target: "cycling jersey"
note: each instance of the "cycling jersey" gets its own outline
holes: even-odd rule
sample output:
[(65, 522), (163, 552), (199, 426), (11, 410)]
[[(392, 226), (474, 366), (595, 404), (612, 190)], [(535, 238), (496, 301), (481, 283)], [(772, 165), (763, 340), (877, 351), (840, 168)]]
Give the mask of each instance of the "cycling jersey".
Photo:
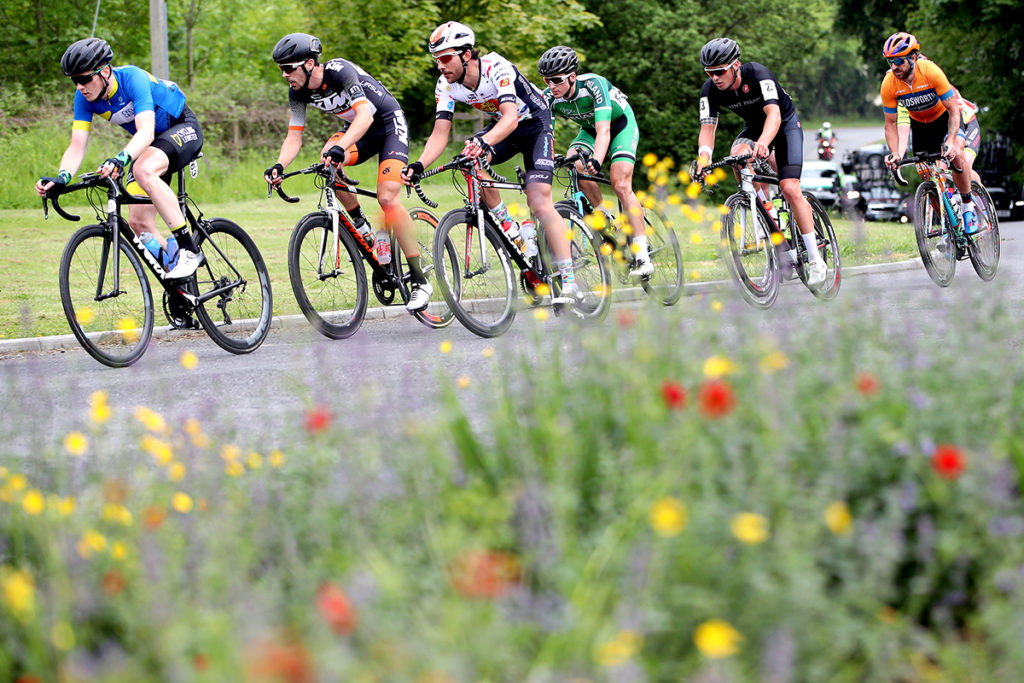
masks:
[(133, 135), (137, 132), (135, 118), (139, 112), (151, 111), (155, 113), (155, 134), (163, 133), (181, 115), (186, 101), (185, 96), (174, 82), (158, 79), (139, 67), (128, 65), (112, 68), (112, 94), (91, 103), (77, 90), (74, 99), (74, 109), (73, 130), (91, 130), (91, 123), (94, 114), (120, 126)]
[[(958, 90), (954, 86), (953, 90), (954, 96), (960, 103), (961, 115), (961, 129), (965, 128), (968, 124), (975, 120), (978, 109), (976, 104), (962, 97)], [(901, 104), (897, 104), (897, 125), (910, 125), (910, 114), (906, 107)]]
[(906, 108), (911, 119), (924, 123), (932, 122), (946, 112), (943, 102), (954, 96), (954, 90), (940, 67), (930, 60), (918, 59), (912, 73), (912, 84), (910, 85), (898, 78), (890, 71), (886, 73), (881, 88), (882, 110), (887, 114), (898, 114), (898, 105)]
[(289, 130), (303, 130), (307, 105), (338, 116), (349, 123), (353, 121), (358, 107), (369, 106), (376, 125), (389, 121), (401, 110), (397, 101), (383, 85), (354, 63), (339, 58), (324, 62), (323, 81), (315, 91), (307, 88), (299, 90), (289, 88), (289, 103), (290, 111)]
[(796, 117), (796, 112), (791, 98), (768, 68), (756, 62), (743, 63), (739, 70), (741, 81), (740, 87), (735, 90), (719, 90), (710, 78), (703, 84), (699, 104), (700, 124), (716, 124), (720, 109), (725, 108), (739, 115), (746, 123), (748, 129), (762, 130), (767, 117), (763, 110), (767, 104), (776, 104), (779, 108), (783, 124)]
[(596, 121), (609, 121), (612, 125), (612, 138), (626, 125), (625, 112), (630, 108), (625, 95), (603, 77), (592, 73), (578, 75), (576, 82), (573, 97), (554, 97), (549, 87), (542, 92), (553, 114), (573, 121), (592, 134), (596, 134)]
[(480, 78), (476, 89), (472, 90), (460, 83), (448, 83), (444, 76), (439, 77), (435, 88), (436, 110), (436, 119), (452, 120), (456, 101), (466, 103), (496, 119), (500, 118), (499, 105), (508, 101), (516, 104), (519, 122), (548, 115), (548, 108), (542, 92), (519, 72), (513, 64), (499, 54), (492, 52), (479, 58), (480, 68)]

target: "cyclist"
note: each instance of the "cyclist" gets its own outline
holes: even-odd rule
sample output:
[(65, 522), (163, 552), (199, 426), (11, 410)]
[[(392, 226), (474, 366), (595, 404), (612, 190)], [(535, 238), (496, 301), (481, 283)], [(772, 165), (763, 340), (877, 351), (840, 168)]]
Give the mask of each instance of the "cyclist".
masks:
[(914, 35), (904, 32), (897, 32), (888, 37), (883, 45), (883, 55), (890, 67), (883, 80), (881, 91), (886, 143), (890, 151), (884, 161), (891, 170), (902, 157), (907, 145), (901, 147), (898, 120), (898, 108), (900, 104), (906, 108), (916, 153), (940, 152), (947, 161), (952, 163), (954, 184), (960, 192), (965, 232), (970, 235), (978, 231), (979, 225), (975, 212), (970, 183), (971, 165), (957, 140), (963, 123), (963, 102), (939, 66), (929, 60), (920, 58), (920, 44)]
[[(732, 110), (744, 120), (746, 126), (732, 144), (731, 155), (752, 153), (757, 159), (769, 159), (779, 176), (779, 187), (790, 206), (808, 253), (809, 260), (807, 278), (808, 285), (814, 287), (824, 283), (827, 269), (817, 247), (811, 208), (802, 194), (799, 180), (802, 168), (803, 136), (799, 119), (792, 100), (768, 68), (756, 62), (740, 63), (740, 47), (730, 38), (716, 38), (704, 45), (701, 51), (701, 62), (709, 78), (702, 87), (699, 105), (701, 127), (698, 140), (698, 157), (693, 167), (698, 175), (711, 161), (720, 107)], [(762, 201), (766, 199), (759, 189)]]
[[(817, 134), (817, 142), (819, 150), (819, 158), (826, 160), (831, 160), (834, 156), (837, 139), (836, 135), (829, 121), (824, 121)], [(824, 147), (822, 143), (828, 143), (828, 147)]]
[[(401, 171), (408, 162), (408, 125), (398, 102), (382, 84), (352, 62), (338, 58), (321, 63), (322, 43), (317, 37), (302, 33), (291, 33), (278, 40), (272, 55), (289, 87), (290, 118), (288, 132), (282, 144), (276, 163), (265, 171), (265, 180), (279, 186), (284, 169), (297, 157), (301, 148), (307, 105), (335, 114), (345, 121), (344, 128), (328, 138), (321, 151), (321, 162), (333, 164), (337, 168), (359, 164), (374, 156), (378, 156), (377, 198), (382, 209), (387, 230), (394, 232), (408, 263), (411, 280), (411, 296), (405, 307), (412, 313), (428, 307), (432, 289), (421, 268), (418, 242), (411, 218), (400, 202)], [(354, 194), (336, 190), (338, 199), (352, 218), (355, 226), (369, 228)], [(388, 263), (390, 259), (390, 237), (381, 230), (374, 245), (378, 261)]]
[[(449, 141), (455, 102), (467, 103), (492, 117), (492, 122), (467, 141), (463, 153), (470, 157), (488, 156), (492, 163), (502, 163), (518, 153), (523, 154), (527, 202), (544, 229), (562, 281), (561, 294), (552, 299), (553, 303), (571, 303), (583, 297), (575, 282), (566, 225), (557, 212), (552, 202), (553, 152), (553, 135), (550, 113), (541, 91), (527, 80), (507, 59), (492, 51), (483, 57), (475, 47), (475, 34), (469, 27), (457, 22), (447, 22), (437, 27), (430, 37), (428, 47), (436, 62), (440, 75), (435, 86), (436, 117), (433, 129), (419, 159), (403, 169), (403, 178), (410, 183), (442, 154)], [(512, 229), (513, 223), (496, 190), (484, 189), (484, 200), (505, 231)]]
[[(197, 157), (203, 145), (203, 134), (197, 119), (186, 103), (186, 97), (174, 82), (157, 79), (137, 66), (112, 67), (113, 51), (105, 40), (93, 37), (77, 41), (66, 50), (61, 61), (62, 72), (76, 84), (71, 141), (63, 155), (57, 177), (41, 177), (34, 187), (41, 197), (56, 185), (67, 185), (84, 159), (94, 113), (120, 126), (133, 136), (121, 152), (102, 163), (97, 172), (103, 176), (117, 179), (131, 163), (125, 180), (136, 182), (152, 200), (152, 204), (129, 206), (128, 221), (130, 226), (165, 269), (165, 280), (190, 277), (204, 260), (195, 245), (178, 202), (177, 194), (167, 185), (171, 175)], [(166, 241), (154, 224), (157, 212), (171, 230), (172, 237)]]
[[(637, 277), (649, 276), (655, 270), (648, 254), (646, 230), (641, 206), (633, 190), (632, 180), (639, 137), (639, 132), (634, 115), (625, 95), (605, 78), (591, 73), (579, 74), (579, 60), (575, 50), (566, 46), (555, 46), (544, 52), (538, 63), (538, 70), (547, 85), (544, 95), (553, 114), (579, 123), (580, 129), (569, 150), (582, 150), (589, 156), (587, 169), (577, 161), (577, 170), (598, 176), (605, 160), (609, 160), (610, 181), (631, 226), (635, 248), (635, 264), (629, 275)], [(602, 192), (596, 182), (581, 180), (580, 187), (595, 208), (602, 205)]]

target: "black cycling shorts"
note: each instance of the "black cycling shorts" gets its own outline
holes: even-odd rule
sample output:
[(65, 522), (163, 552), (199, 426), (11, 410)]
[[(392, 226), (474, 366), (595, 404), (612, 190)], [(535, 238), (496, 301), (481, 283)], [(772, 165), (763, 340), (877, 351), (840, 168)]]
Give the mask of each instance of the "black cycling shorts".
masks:
[[(798, 117), (794, 115), (787, 121), (783, 121), (775, 137), (769, 145), (775, 156), (779, 179), (800, 178), (802, 170), (804, 137), (801, 124)], [(751, 128), (744, 128), (734, 142), (733, 147), (741, 143), (750, 145), (760, 137), (762, 129), (755, 130)]]
[(944, 112), (941, 116), (934, 120), (926, 123), (911, 119), (912, 148), (915, 154), (930, 153), (939, 153), (948, 134), (948, 112)]
[(168, 171), (160, 177), (165, 182), (169, 183), (173, 173), (182, 169), (198, 156), (201, 151), (204, 140), (202, 129), (193, 112), (186, 104), (179, 116), (173, 121), (168, 129), (156, 135), (151, 146), (161, 150), (166, 154), (169, 160)]
[[(490, 163), (499, 164), (509, 160), (518, 153), (523, 155), (523, 169), (525, 173), (525, 184), (538, 183), (552, 184), (554, 164), (553, 157), (553, 133), (549, 114), (544, 118), (533, 118), (521, 121), (515, 130), (507, 137), (493, 146), (494, 153)], [(495, 126), (496, 120), (483, 129), (478, 135), (485, 133)], [(541, 112), (536, 112), (535, 117)]]

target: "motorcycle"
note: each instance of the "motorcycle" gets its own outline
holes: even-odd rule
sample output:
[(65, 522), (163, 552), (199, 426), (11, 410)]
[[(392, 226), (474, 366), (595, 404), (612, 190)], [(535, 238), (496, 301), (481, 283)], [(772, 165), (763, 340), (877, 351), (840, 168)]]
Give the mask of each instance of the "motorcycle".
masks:
[(817, 151), (819, 160), (831, 161), (834, 155), (834, 147), (829, 140), (820, 140)]

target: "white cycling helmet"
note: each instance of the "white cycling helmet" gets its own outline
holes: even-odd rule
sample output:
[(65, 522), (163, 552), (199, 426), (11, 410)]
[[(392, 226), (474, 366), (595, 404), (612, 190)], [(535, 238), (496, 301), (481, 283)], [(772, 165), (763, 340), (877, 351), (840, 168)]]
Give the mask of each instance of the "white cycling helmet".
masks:
[(475, 35), (472, 29), (458, 22), (446, 22), (435, 29), (430, 36), (428, 43), (428, 48), (431, 54), (435, 54), (441, 51), (449, 49), (457, 49), (461, 51), (473, 48), (475, 44)]

